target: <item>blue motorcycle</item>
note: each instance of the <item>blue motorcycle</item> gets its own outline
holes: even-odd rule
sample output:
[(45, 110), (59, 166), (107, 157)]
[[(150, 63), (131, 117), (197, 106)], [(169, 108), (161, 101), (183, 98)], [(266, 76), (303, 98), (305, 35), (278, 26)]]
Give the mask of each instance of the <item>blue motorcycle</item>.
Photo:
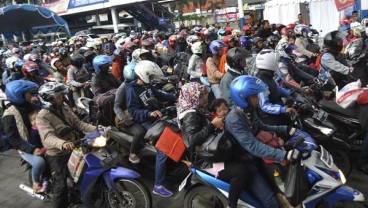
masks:
[[(308, 193), (302, 201), (297, 202), (306, 208), (323, 207), (331, 207), (335, 206), (342, 207), (366, 207), (365, 199), (362, 193), (352, 188), (345, 185), (346, 180), (341, 170), (337, 168), (333, 161), (332, 156), (322, 146), (318, 146), (313, 139), (305, 142), (303, 138), (301, 146), (297, 147), (300, 156), (297, 157), (294, 164), (302, 165), (304, 172), (305, 170), (306, 185), (309, 189)], [(184, 194), (184, 208), (196, 207), (207, 208), (227, 208), (227, 201), (230, 185), (226, 182), (220, 180), (203, 170), (196, 169), (195, 167), (190, 167), (191, 172), (183, 181), (179, 187), (180, 193)], [(250, 193), (243, 191), (238, 201), (238, 207), (253, 207), (260, 208), (264, 206)], [(287, 195), (291, 190), (292, 187), (284, 183), (286, 198), (290, 201)], [(292, 207), (289, 203), (288, 207)]]
[[(140, 174), (132, 170), (122, 167), (117, 166), (121, 159), (119, 155), (115, 152), (110, 154), (108, 150), (104, 148), (108, 139), (98, 132), (93, 132), (88, 134), (80, 143), (78, 148), (74, 149), (68, 162), (68, 168), (70, 175), (70, 179), (73, 180), (73, 185), (70, 190), (78, 193), (78, 197), (86, 207), (93, 207), (130, 208), (140, 207), (141, 208), (148, 208), (152, 207), (152, 203), (151, 196), (147, 188), (143, 183), (139, 181)], [(45, 194), (35, 194), (31, 188), (21, 183), (19, 187), (34, 197), (43, 200), (52, 200), (52, 198)]]

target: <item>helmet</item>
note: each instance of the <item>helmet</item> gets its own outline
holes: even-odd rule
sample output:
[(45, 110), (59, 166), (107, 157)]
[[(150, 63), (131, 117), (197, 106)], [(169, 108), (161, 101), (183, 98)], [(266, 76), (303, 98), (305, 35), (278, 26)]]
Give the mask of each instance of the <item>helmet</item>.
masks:
[(8, 69), (13, 69), (14, 65), (16, 61), (20, 60), (21, 59), (15, 56), (13, 56), (8, 58), (7, 58), (5, 62), (6, 62), (6, 65)]
[(235, 42), (236, 40), (236, 38), (235, 37), (231, 35), (228, 35), (224, 37), (223, 41), (227, 46), (229, 43), (230, 42)]
[(274, 48), (275, 48), (279, 41), (279, 39), (276, 35), (272, 35), (268, 37), (267, 40), (267, 46)]
[(308, 37), (312, 39), (318, 40), (319, 34), (319, 32), (315, 29), (310, 29), (308, 33)]
[(57, 69), (55, 65), (56, 62), (59, 61), (59, 58), (53, 58), (50, 63), (52, 69), (56, 71), (57, 71)]
[(359, 38), (363, 36), (361, 35), (365, 32), (365, 28), (363, 26), (359, 25), (360, 26), (357, 26), (351, 29), (353, 29), (353, 34), (354, 36)]
[(194, 30), (197, 34), (198, 33), (202, 30), (202, 27), (200, 26), (196, 26), (195, 28), (194, 26)]
[(134, 71), (136, 64), (135, 62), (130, 62), (130, 63), (124, 66), (123, 72), (123, 76), (125, 80), (134, 80), (135, 76), (135, 72)]
[(15, 54), (20, 52), (18, 48), (14, 47), (12, 50), (12, 54)]
[(217, 40), (215, 40), (211, 42), (209, 47), (212, 54), (218, 54), (219, 48), (223, 48), (227, 46), (222, 42)]
[(154, 46), (154, 42), (152, 38), (148, 38), (146, 39), (141, 41), (141, 46), (142, 46), (147, 49), (147, 48), (151, 47), (153, 50)]
[(191, 49), (194, 54), (201, 54), (203, 50), (203, 47), (201, 42), (196, 42), (192, 45)]
[(295, 26), (294, 31), (296, 35), (303, 36), (301, 35), (305, 34), (307, 35), (309, 31), (309, 28), (305, 25), (299, 24)]
[(163, 77), (164, 75), (162, 71), (159, 67), (158, 65), (153, 62), (147, 60), (143, 60), (139, 62), (138, 62), (134, 69), (135, 73), (144, 83), (149, 84), (152, 79), (159, 78)]
[(31, 72), (36, 71), (40, 68), (39, 67), (35, 62), (31, 61), (27, 61), (27, 63), (26, 61), (22, 67), (22, 71), (24, 75), (25, 76), (29, 76)]
[(355, 28), (363, 26), (358, 22), (354, 22), (350, 24), (350, 28), (353, 30)]
[(123, 44), (122, 47), (123, 49), (133, 51), (138, 48), (138, 46), (132, 42), (127, 42)]
[(244, 27), (242, 28), (245, 33), (252, 30), (251, 26), (247, 25), (244, 25), (246, 26), (242, 26)]
[(269, 89), (268, 88), (267, 86), (264, 82), (257, 78), (252, 76), (247, 75), (243, 75), (236, 78), (231, 82), (230, 87), (230, 93), (231, 97), (235, 104), (239, 106), (240, 107), (244, 108), (248, 107), (247, 97), (254, 95), (256, 95)]
[(86, 45), (87, 48), (94, 48), (95, 47), (95, 43), (93, 42), (87, 42)]
[(12, 81), (6, 84), (5, 89), (5, 93), (7, 97), (8, 100), (12, 103), (19, 104), (23, 104), (25, 101), (24, 95), (26, 92), (36, 90), (38, 87), (39, 86), (35, 83), (30, 81), (22, 80), (14, 80), (16, 81)]
[(244, 69), (246, 66), (246, 58), (247, 58), (251, 56), (249, 52), (243, 48), (239, 47), (236, 47), (229, 50), (226, 55), (226, 61), (228, 65), (232, 68), (240, 69)]
[(145, 49), (141, 48), (137, 48), (139, 49), (134, 50), (132, 54), (132, 58), (136, 60), (137, 61), (141, 60), (140, 56), (143, 54), (148, 53), (149, 53), (149, 51)]
[(53, 82), (47, 82), (41, 86), (38, 91), (40, 99), (46, 106), (51, 104), (49, 103), (52, 102), (55, 97), (60, 95), (68, 93), (68, 87), (61, 83)]
[(289, 29), (294, 29), (296, 26), (296, 24), (290, 23), (292, 24), (288, 24), (287, 27)]
[(70, 57), (71, 61), (71, 64), (74, 66), (78, 68), (82, 67), (83, 64), (85, 60), (84, 56), (80, 54), (75, 54)]
[(237, 36), (237, 37), (242, 35), (242, 32), (240, 30), (236, 29), (234, 29), (231, 33), (232, 36)]
[(278, 45), (277, 44), (276, 50), (279, 56), (284, 58), (291, 59), (292, 59), (292, 51), (298, 48), (293, 44), (289, 44), (288, 42), (283, 42), (285, 43), (282, 43)]
[(325, 47), (335, 51), (338, 52), (339, 52), (342, 50), (343, 46), (343, 40), (345, 39), (345, 35), (341, 32), (337, 31), (333, 31), (328, 33), (327, 33), (324, 38), (324, 45)]
[(218, 35), (223, 36), (227, 35), (226, 34), (226, 30), (222, 28), (223, 29), (219, 29), (218, 31)]
[(361, 22), (361, 25), (364, 27), (368, 27), (368, 18), (363, 18)]
[(348, 44), (348, 45), (345, 50), (345, 56), (348, 61), (353, 64), (357, 63), (358, 62), (367, 55), (363, 49), (364, 45), (363, 41), (360, 37), (359, 39), (357, 39)]
[(272, 49), (263, 49), (257, 54), (256, 59), (256, 68), (259, 69), (263, 69), (272, 71), (276, 71), (277, 65), (279, 58), (278, 54)]
[(189, 46), (192, 46), (193, 43), (197, 42), (199, 38), (198, 37), (197, 35), (191, 35), (187, 37), (186, 41)]
[(247, 37), (245, 36), (241, 36), (243, 37), (240, 37), (239, 41), (241, 46), (246, 47), (248, 44)]
[(227, 35), (231, 35), (231, 33), (233, 29), (232, 27), (227, 27), (225, 28), (226, 34)]
[(14, 67), (16, 70), (16, 71), (20, 72), (21, 71), (23, 66), (25, 62), (26, 61), (24, 61), (20, 59), (14, 63)]
[(104, 69), (108, 69), (112, 63), (112, 61), (110, 57), (106, 55), (97, 55), (93, 60), (93, 67), (98, 74), (100, 74)]
[(123, 49), (115, 49), (114, 54), (113, 52), (114, 56), (114, 59), (124, 59), (125, 58), (125, 54)]

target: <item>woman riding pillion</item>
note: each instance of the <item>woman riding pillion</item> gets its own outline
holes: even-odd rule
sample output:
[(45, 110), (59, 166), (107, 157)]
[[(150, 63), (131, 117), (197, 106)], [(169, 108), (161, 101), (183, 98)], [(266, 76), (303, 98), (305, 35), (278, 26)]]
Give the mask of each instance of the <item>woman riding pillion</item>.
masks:
[[(52, 176), (55, 180), (54, 189), (54, 195), (53, 199), (54, 207), (61, 208), (68, 206), (67, 173), (67, 165), (71, 152), (75, 147), (72, 142), (80, 138), (73, 132), (86, 132), (86, 133), (94, 131), (96, 127), (80, 121), (68, 106), (64, 102), (64, 96), (67, 94), (68, 90), (66, 86), (60, 83), (52, 82), (48, 82), (41, 86), (39, 90), (39, 95), (43, 103), (46, 107), (39, 112), (36, 118), (36, 122), (38, 127), (42, 142), (46, 150), (46, 159), (50, 167)], [(74, 130), (61, 138), (57, 131), (68, 126), (74, 129)]]
[(41, 188), (41, 175), (44, 171), (46, 164), (45, 160), (41, 156), (43, 153), (40, 148), (37, 148), (29, 142), (32, 126), (28, 118), (29, 114), (33, 111), (39, 109), (39, 106), (32, 104), (33, 94), (39, 86), (33, 82), (24, 80), (15, 80), (6, 84), (6, 88), (5, 92), (10, 105), (5, 111), (2, 118), (3, 127), (4, 133), (8, 136), (11, 147), (17, 149), (22, 158), (32, 166), (32, 172), (33, 190), (38, 193)]

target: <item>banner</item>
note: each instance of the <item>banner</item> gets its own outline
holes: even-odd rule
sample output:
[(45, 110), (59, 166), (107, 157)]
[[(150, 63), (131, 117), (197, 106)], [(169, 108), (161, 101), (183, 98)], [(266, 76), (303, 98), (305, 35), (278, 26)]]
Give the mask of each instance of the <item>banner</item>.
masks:
[(338, 11), (339, 11), (343, 10), (347, 8), (355, 5), (355, 1), (353, 0), (335, 0), (335, 4)]
[(238, 13), (230, 13), (226, 14), (216, 14), (216, 23), (222, 23), (227, 22), (234, 21), (238, 20)]
[(58, 14), (66, 12), (68, 8), (69, 0), (50, 0), (49, 3), (43, 3), (42, 6)]
[(93, 4), (102, 3), (108, 2), (108, 0), (70, 0), (69, 5), (69, 7), (67, 8), (71, 9), (79, 7), (86, 6)]

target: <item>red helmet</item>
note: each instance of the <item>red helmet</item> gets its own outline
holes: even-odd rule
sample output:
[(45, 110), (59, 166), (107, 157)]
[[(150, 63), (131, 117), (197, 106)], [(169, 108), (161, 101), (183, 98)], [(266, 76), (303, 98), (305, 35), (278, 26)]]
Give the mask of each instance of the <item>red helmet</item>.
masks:
[(290, 24), (288, 24), (287, 27), (289, 29), (294, 29), (296, 25), (297, 24), (292, 23)]
[(230, 43), (228, 42), (234, 41), (235, 43), (236, 39), (235, 37), (231, 35), (228, 35), (224, 37), (223, 42), (224, 43), (227, 45)]
[(350, 24), (351, 22), (349, 19), (345, 18), (344, 18), (340, 20), (340, 26), (344, 26)]
[(24, 75), (25, 76), (29, 76), (31, 72), (36, 71), (38, 71), (39, 67), (35, 62), (31, 61), (27, 61), (22, 67), (22, 71)]
[(251, 26), (247, 25), (244, 25), (246, 26), (242, 26), (244, 27), (242, 28), (244, 32), (251, 31), (252, 30)]
[(226, 35), (231, 35), (231, 33), (233, 29), (232, 27), (226, 27), (225, 31), (226, 29)]

